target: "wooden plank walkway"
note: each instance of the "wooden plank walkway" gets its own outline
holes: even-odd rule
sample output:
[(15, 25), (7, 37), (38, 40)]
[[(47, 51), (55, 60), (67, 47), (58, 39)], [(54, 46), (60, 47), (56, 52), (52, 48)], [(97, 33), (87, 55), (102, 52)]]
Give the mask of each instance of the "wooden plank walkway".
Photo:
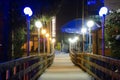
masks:
[(92, 80), (91, 76), (78, 67), (73, 64), (70, 59), (69, 54), (57, 54), (56, 56), (55, 54), (54, 64), (53, 62), (52, 66), (47, 69), (44, 74), (40, 75), (42, 76), (37, 79), (39, 80)]

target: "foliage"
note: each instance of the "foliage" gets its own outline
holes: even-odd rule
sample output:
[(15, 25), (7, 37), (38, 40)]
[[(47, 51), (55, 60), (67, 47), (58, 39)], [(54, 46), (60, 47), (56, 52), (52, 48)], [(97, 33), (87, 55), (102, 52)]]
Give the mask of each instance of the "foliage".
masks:
[(13, 2), (15, 3), (11, 2), (10, 5), (9, 15), (10, 19), (9, 24), (10, 22), (11, 30), (11, 34), (10, 34), (12, 37), (11, 36), (12, 40), (11, 38), (12, 42), (11, 42), (13, 47), (13, 51), (12, 56), (13, 54), (12, 58), (20, 58), (23, 54), (23, 50), (21, 48), (23, 44), (25, 41), (25, 20), (22, 16), (21, 11), (19, 7), (17, 2)]
[(115, 12), (109, 14), (109, 15), (106, 22), (106, 30), (105, 28), (106, 32), (105, 30), (106, 34), (106, 41), (109, 42), (109, 46), (111, 47), (111, 56), (114, 58), (120, 59), (120, 39), (115, 38), (119, 35), (120, 35), (120, 12), (115, 11)]
[(61, 43), (59, 42), (57, 43), (55, 48), (57, 49), (55, 50), (61, 50)]
[(23, 53), (23, 50), (21, 48), (25, 41), (25, 33), (24, 28), (20, 27), (19, 28), (14, 30), (14, 35), (13, 33), (14, 37), (13, 42), (14, 47), (14, 51), (13, 58), (17, 58), (22, 57)]

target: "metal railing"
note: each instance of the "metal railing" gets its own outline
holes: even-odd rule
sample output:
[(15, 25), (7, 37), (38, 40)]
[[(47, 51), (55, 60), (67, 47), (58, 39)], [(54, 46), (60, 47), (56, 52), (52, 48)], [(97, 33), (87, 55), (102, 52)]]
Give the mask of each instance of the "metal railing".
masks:
[(70, 55), (72, 62), (76, 65), (80, 67), (88, 73), (92, 75), (96, 80), (120, 80), (120, 60), (112, 59), (112, 58), (99, 55), (91, 54), (84, 54), (86, 53), (82, 54), (84, 53), (71, 52)]
[(15, 60), (10, 61), (3, 63), (0, 64), (0, 80), (35, 80), (44, 72), (46, 68), (50, 66), (53, 62), (54, 56), (54, 54), (51, 54), (47, 55), (40, 55), (30, 56), (22, 58)]

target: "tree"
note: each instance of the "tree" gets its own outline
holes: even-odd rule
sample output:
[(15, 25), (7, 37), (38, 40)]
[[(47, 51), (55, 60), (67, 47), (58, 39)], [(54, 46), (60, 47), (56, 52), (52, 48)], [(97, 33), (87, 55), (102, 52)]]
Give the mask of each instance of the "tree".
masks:
[(109, 42), (109, 46), (111, 47), (111, 57), (115, 58), (120, 59), (120, 35), (119, 37), (120, 33), (120, 12), (116, 11), (113, 12), (108, 15), (108, 17), (106, 23), (106, 29), (105, 27), (106, 32), (105, 30), (106, 36), (106, 41)]
[(22, 16), (20, 8), (17, 3), (17, 2), (12, 3), (14, 2), (10, 2), (9, 15), (10, 20), (9, 23), (11, 27), (11, 34), (8, 34), (13, 37), (11, 37), (12, 43), (11, 41), (12, 46), (12, 50), (11, 48), (12, 52), (10, 51), (12, 54), (12, 58), (19, 58), (23, 55), (23, 51), (21, 47), (22, 47), (23, 43), (24, 43), (26, 38), (25, 37), (25, 20)]

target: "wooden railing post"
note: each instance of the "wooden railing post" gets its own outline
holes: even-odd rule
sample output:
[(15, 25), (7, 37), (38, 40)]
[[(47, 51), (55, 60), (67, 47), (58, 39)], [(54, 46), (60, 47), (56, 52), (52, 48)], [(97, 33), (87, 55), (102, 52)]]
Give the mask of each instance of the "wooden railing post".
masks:
[(9, 70), (6, 70), (6, 80), (10, 79), (9, 78)]
[(16, 66), (14, 66), (13, 73), (15, 76), (16, 74)]

